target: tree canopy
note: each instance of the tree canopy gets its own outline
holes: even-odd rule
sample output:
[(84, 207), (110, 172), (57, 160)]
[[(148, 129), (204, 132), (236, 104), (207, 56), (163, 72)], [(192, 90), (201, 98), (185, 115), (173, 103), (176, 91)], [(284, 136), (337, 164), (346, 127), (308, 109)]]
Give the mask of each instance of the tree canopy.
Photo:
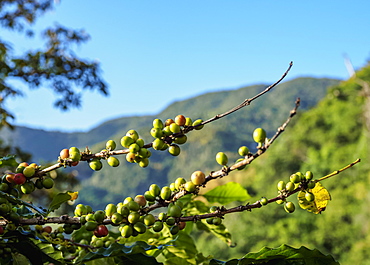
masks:
[[(14, 80), (19, 80), (24, 81), (27, 86), (31, 88), (37, 88), (43, 86), (50, 88), (59, 98), (54, 102), (54, 106), (62, 110), (66, 110), (72, 107), (80, 107), (81, 103), (82, 91), (87, 89), (92, 90), (96, 90), (103, 95), (108, 95), (108, 90), (107, 85), (101, 76), (100, 66), (98, 62), (88, 59), (80, 58), (73, 50), (73, 45), (83, 43), (89, 40), (89, 35), (82, 29), (73, 29), (65, 27), (62, 25), (56, 24), (45, 28), (40, 34), (44, 42), (44, 47), (35, 49), (31, 49), (18, 55), (16, 49), (16, 45), (0, 37), (0, 104), (1, 126), (5, 125), (10, 126), (9, 119), (13, 119), (14, 115), (7, 110), (4, 104), (7, 98), (14, 96), (20, 96), (25, 93), (14, 86)], [(8, 0), (0, 1), (0, 25), (6, 30), (12, 31), (16, 34), (23, 34), (28, 37), (35, 37), (35, 33), (34, 26), (38, 18), (54, 8), (56, 2), (52, 0), (22, 0), (16, 1)]]

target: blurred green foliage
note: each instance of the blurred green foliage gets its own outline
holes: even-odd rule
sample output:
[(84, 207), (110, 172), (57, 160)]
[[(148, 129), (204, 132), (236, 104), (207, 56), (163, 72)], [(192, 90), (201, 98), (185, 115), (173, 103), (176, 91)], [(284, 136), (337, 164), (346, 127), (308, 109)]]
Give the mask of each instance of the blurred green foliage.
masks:
[[(56, 25), (45, 28), (41, 35), (44, 40), (45, 45), (41, 48), (28, 50), (19, 54), (16, 52), (16, 45), (0, 37), (0, 127), (4, 126), (12, 128), (12, 124), (8, 121), (15, 116), (7, 110), (5, 106), (6, 100), (10, 97), (21, 96), (25, 94), (24, 91), (18, 89), (14, 81), (23, 81), (29, 88), (37, 88), (41, 86), (49, 87), (59, 98), (54, 103), (55, 107), (64, 110), (74, 107), (80, 107), (81, 103), (82, 90), (88, 89), (97, 91), (103, 95), (108, 95), (107, 85), (101, 77), (99, 63), (86, 59), (80, 58), (73, 52), (73, 45), (77, 45), (85, 42), (89, 40), (89, 35), (83, 30), (77, 30), (69, 28), (56, 24)], [(0, 26), (5, 30), (24, 35), (29, 38), (33, 37), (35, 33), (32, 27), (38, 18), (42, 16), (44, 13), (53, 9), (55, 4), (54, 0), (28, 1), (22, 1), (2, 0), (0, 3)]]

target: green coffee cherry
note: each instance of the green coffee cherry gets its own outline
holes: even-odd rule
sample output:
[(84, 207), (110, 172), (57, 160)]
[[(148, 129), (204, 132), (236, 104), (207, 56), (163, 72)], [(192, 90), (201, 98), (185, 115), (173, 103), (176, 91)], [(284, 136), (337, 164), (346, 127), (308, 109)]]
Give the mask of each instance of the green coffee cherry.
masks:
[(177, 144), (181, 144), (179, 145), (186, 143), (187, 139), (187, 136), (186, 135), (182, 135), (177, 137), (174, 139), (174, 142)]
[(305, 199), (309, 202), (311, 202), (315, 200), (315, 198), (314, 194), (310, 192), (306, 192), (305, 195)]
[(168, 151), (171, 155), (176, 156), (178, 156), (180, 154), (180, 150), (181, 151), (179, 146), (175, 144), (171, 144), (169, 148), (168, 147)]
[(228, 163), (228, 158), (226, 154), (222, 152), (218, 152), (216, 156), (216, 162), (221, 165), (224, 166)]
[(162, 150), (166, 144), (165, 145), (164, 141), (158, 138), (157, 138), (152, 142), (152, 146), (154, 150)]
[[(247, 165), (243, 165), (245, 166), (242, 166), (236, 169), (239, 171), (245, 169)], [(239, 160), (238, 158), (235, 162), (235, 164), (236, 164), (244, 160), (245, 159), (241, 158)]]
[(116, 157), (110, 156), (107, 160), (107, 162), (110, 166), (115, 167), (119, 166), (120, 162)]
[(112, 216), (116, 211), (117, 213), (117, 206), (114, 204), (111, 203), (107, 205), (106, 204), (105, 213), (108, 216)]
[(175, 123), (171, 123), (169, 127), (171, 132), (174, 133), (179, 133), (181, 131), (181, 127), (177, 124)]
[(167, 127), (164, 127), (162, 131), (163, 131), (164, 136), (168, 136), (172, 134), (171, 129), (170, 131), (170, 126), (165, 126)]
[(302, 181), (300, 180), (302, 180), (300, 175), (296, 173), (294, 175), (293, 173), (290, 177), (290, 181), (294, 183), (298, 183)]
[(156, 128), (163, 129), (164, 127), (164, 125), (161, 119), (154, 119), (153, 122), (153, 127)]
[(168, 216), (173, 217), (180, 217), (182, 213), (181, 208), (177, 205), (171, 205), (173, 206), (169, 206), (168, 210), (167, 214), (168, 212)]
[(96, 222), (100, 224), (101, 223), (104, 221), (105, 217), (105, 212), (101, 210), (99, 210), (94, 213), (94, 218)]
[(52, 178), (46, 177), (42, 180), (42, 184), (45, 189), (51, 189), (54, 185), (54, 180)]
[(170, 233), (173, 235), (176, 235), (179, 231), (179, 226), (175, 225), (176, 226), (172, 226), (170, 229)]
[(289, 191), (293, 191), (295, 187), (295, 184), (293, 182), (289, 181), (286, 185), (286, 190)]
[(153, 197), (155, 197), (159, 196), (161, 192), (161, 188), (156, 184), (152, 184), (149, 188), (149, 191)]
[(186, 180), (185, 179), (180, 177), (181, 178), (177, 178), (175, 182), (175, 189), (178, 190), (179, 190), (182, 185), (186, 183)]
[(186, 117), (185, 125), (183, 126), (192, 126), (193, 123), (191, 118), (190, 117)]
[(222, 223), (222, 219), (219, 217), (214, 217), (212, 221), (212, 224), (218, 226), (216, 225), (220, 225)]
[(110, 151), (112, 151), (116, 148), (116, 144), (114, 140), (108, 140), (106, 143), (106, 149)]
[[(204, 126), (205, 125), (201, 125), (198, 124), (200, 124), (204, 121), (201, 119), (197, 119), (199, 120), (194, 121), (192, 126), (196, 127), (195, 128), (195, 130), (201, 130)], [(198, 125), (199, 125), (198, 127), (197, 125)]]
[(138, 133), (134, 130), (130, 130), (126, 133), (126, 137), (127, 136), (131, 137), (134, 141), (135, 143), (136, 141), (139, 137)]
[(152, 227), (155, 232), (160, 232), (163, 228), (163, 222), (160, 222), (158, 221), (154, 223), (153, 227)]
[(28, 194), (32, 193), (35, 189), (35, 185), (32, 181), (29, 181), (25, 182), (25, 183), (21, 185), (21, 189), (22, 193), (27, 194)]
[(161, 191), (160, 196), (163, 200), (167, 200), (169, 199), (171, 195), (171, 191), (169, 187), (167, 186), (166, 186), (162, 188)]
[(164, 135), (163, 134), (162, 128), (157, 128), (155, 127), (151, 129), (150, 132), (151, 136), (155, 138), (160, 138)]
[(170, 226), (172, 226), (176, 223), (176, 219), (173, 217), (168, 217), (166, 220), (166, 224)]
[(129, 148), (130, 145), (134, 143), (134, 141), (131, 137), (127, 136), (125, 136), (121, 138), (121, 145), (126, 148)]
[(132, 201), (128, 202), (127, 206), (130, 211), (138, 211), (140, 209), (140, 205), (135, 201)]
[(305, 174), (305, 179), (308, 180), (308, 181), (313, 179), (313, 173), (311, 171), (307, 171)]
[(249, 151), (248, 147), (244, 146), (242, 146), (238, 149), (238, 153), (241, 157), (242, 155), (243, 157), (248, 155)]
[(130, 225), (126, 225), (122, 227), (121, 232), (121, 236), (126, 238), (130, 237), (133, 233), (133, 229)]
[(293, 203), (289, 201), (285, 203), (284, 207), (285, 211), (289, 213), (293, 213), (295, 211), (295, 207), (294, 203)]
[(28, 178), (32, 177), (35, 173), (35, 168), (31, 166), (28, 166), (24, 168), (23, 171), (23, 175)]
[(144, 223), (145, 225), (150, 226), (154, 224), (155, 222), (155, 217), (151, 214), (147, 214), (144, 218)]
[(134, 154), (138, 152), (139, 152), (140, 148), (140, 146), (138, 144), (134, 143), (130, 145), (129, 148), (130, 153), (134, 153)]
[(191, 193), (192, 191), (193, 193), (196, 189), (196, 186), (195, 185), (192, 181), (189, 181), (185, 183), (184, 186), (185, 190)]
[(262, 197), (260, 200), (261, 205), (267, 205), (268, 203), (268, 199), (266, 197)]
[(80, 150), (76, 147), (71, 147), (69, 150), (69, 158), (74, 162), (80, 161), (81, 157), (81, 155)]
[(136, 143), (141, 149), (144, 145), (144, 140), (140, 138), (136, 140)]
[(264, 143), (266, 138), (266, 134), (265, 130), (261, 128), (258, 128), (254, 130), (253, 134), (253, 138), (255, 142), (260, 143)]
[(83, 216), (81, 215), (85, 215), (87, 214), (87, 210), (85, 206), (86, 205), (81, 204), (78, 204), (75, 209), (74, 211), (74, 215), (78, 217)]
[(158, 219), (159, 220), (163, 221), (167, 218), (167, 214), (163, 212), (161, 212), (160, 214), (159, 212)]
[(86, 227), (84, 228), (88, 231), (93, 231), (97, 228), (98, 224), (97, 222), (93, 221), (87, 221), (84, 226)]
[(89, 164), (90, 168), (95, 171), (97, 171), (101, 170), (102, 166), (102, 164), (100, 160), (100, 159), (95, 158), (93, 159), (89, 162)]
[(286, 185), (286, 183), (285, 182), (281, 180), (281, 181), (278, 182), (277, 187), (279, 191), (281, 191), (285, 189)]
[(309, 181), (307, 185), (308, 189), (313, 189), (316, 185), (317, 184), (313, 181)]
[(128, 215), (127, 219), (129, 223), (134, 224), (138, 222), (140, 218), (140, 214), (137, 212), (132, 212)]
[(148, 191), (145, 191), (144, 196), (146, 200), (150, 202), (154, 202), (155, 201), (155, 197)]
[(145, 233), (147, 228), (145, 224), (140, 222), (138, 222), (134, 224), (133, 229), (139, 233), (140, 234), (141, 234)]
[(139, 156), (144, 159), (144, 158), (148, 158), (150, 156), (150, 152), (149, 150), (145, 148), (141, 148), (138, 153)]

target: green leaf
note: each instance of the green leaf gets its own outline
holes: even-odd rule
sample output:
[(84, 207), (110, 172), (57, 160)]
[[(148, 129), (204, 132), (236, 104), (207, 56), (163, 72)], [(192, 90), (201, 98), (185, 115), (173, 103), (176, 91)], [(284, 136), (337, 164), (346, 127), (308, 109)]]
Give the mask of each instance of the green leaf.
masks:
[(200, 230), (204, 230), (205, 231), (210, 232), (225, 243), (230, 246), (232, 246), (231, 234), (223, 224), (217, 225), (209, 224), (204, 220), (201, 221), (196, 223), (198, 229)]
[(33, 209), (37, 212), (43, 216), (46, 216), (46, 212), (44, 209), (37, 207), (30, 203), (28, 203), (7, 193), (0, 191), (0, 197), (6, 198), (8, 201), (14, 204), (17, 204), (26, 206)]
[(227, 204), (236, 201), (245, 201), (249, 199), (251, 197), (248, 193), (246, 189), (242, 187), (239, 183), (231, 182), (228, 183), (220, 186), (219, 186), (209, 191), (203, 195), (209, 202), (214, 203)]
[(1, 157), (0, 160), (0, 167), (4, 167), (7, 166), (12, 167), (16, 167), (18, 164), (15, 159), (15, 155), (9, 155), (7, 156)]
[[(203, 220), (195, 223), (196, 227), (200, 230), (201, 230), (213, 233), (214, 235), (230, 246), (231, 246), (232, 242), (231, 239), (231, 235), (227, 229), (223, 224), (217, 226), (208, 224), (205, 220)], [(204, 214), (209, 212), (209, 208), (204, 202), (198, 201), (193, 201), (190, 203), (183, 209), (187, 216)]]
[(217, 260), (212, 260), (209, 264), (216, 265), (247, 265), (251, 264), (286, 265), (298, 265), (302, 264), (307, 265), (339, 265), (339, 263), (335, 261), (333, 257), (329, 255), (325, 255), (316, 249), (311, 250), (303, 246), (298, 249), (285, 245), (283, 245), (278, 248), (270, 248), (266, 247), (262, 248), (259, 252), (255, 253), (249, 253), (239, 260), (234, 259), (226, 262), (224, 262)]
[(162, 254), (165, 258), (166, 264), (170, 265), (195, 264), (198, 252), (195, 245), (194, 239), (184, 232), (180, 231), (172, 241), (168, 242), (163, 251)]
[(142, 264), (154, 265), (159, 264), (154, 257), (151, 257), (145, 254), (146, 251), (157, 248), (146, 243), (141, 241), (139, 241), (129, 246), (126, 246), (122, 244), (114, 243), (107, 248), (101, 248), (94, 252), (88, 252), (85, 256), (78, 258), (75, 262), (77, 264), (90, 261), (108, 257), (116, 257), (125, 264), (124, 262), (127, 262), (127, 264)]
[(71, 200), (72, 197), (70, 196), (69, 192), (64, 192), (66, 193), (60, 193), (55, 196), (49, 206), (48, 209), (47, 213), (50, 214), (48, 213), (52, 212), (57, 209), (64, 203), (70, 200)]
[(17, 251), (23, 255), (28, 258), (31, 263), (36, 265), (38, 264), (42, 265), (45, 262), (53, 263), (57, 265), (62, 264), (63, 257), (62, 252), (55, 249), (52, 244), (43, 242), (39, 240), (27, 237), (19, 233), (17, 234), (18, 242), (14, 243), (9, 243), (9, 247), (10, 246), (14, 248), (18, 250)]

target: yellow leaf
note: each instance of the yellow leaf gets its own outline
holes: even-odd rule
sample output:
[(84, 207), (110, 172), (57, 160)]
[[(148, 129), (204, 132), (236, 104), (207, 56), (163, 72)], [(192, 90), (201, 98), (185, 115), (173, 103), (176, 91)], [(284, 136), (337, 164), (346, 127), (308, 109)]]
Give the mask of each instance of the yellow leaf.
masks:
[(71, 198), (70, 200), (72, 201), (77, 199), (78, 197), (78, 191), (76, 192), (67, 192), (69, 196), (70, 194)]
[(305, 198), (305, 192), (301, 190), (298, 194), (298, 201), (301, 208), (313, 213), (318, 214), (325, 210), (329, 200), (331, 200), (331, 198), (330, 194), (326, 188), (322, 186), (319, 182), (317, 182), (314, 188), (309, 190), (309, 191), (313, 193), (315, 197), (314, 201), (310, 202), (308, 202)]

